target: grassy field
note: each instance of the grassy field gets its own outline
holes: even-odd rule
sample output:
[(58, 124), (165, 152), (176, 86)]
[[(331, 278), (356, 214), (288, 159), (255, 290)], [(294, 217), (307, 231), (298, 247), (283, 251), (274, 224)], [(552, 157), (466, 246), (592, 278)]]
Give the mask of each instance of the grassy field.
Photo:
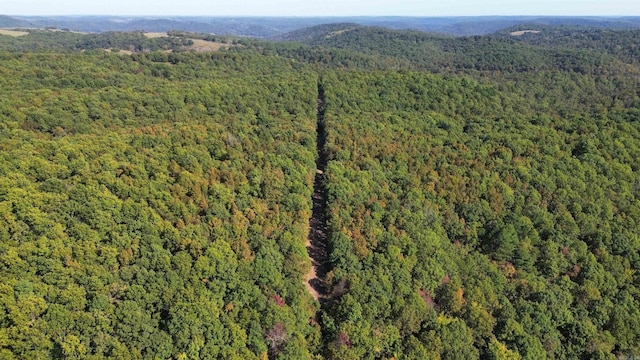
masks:
[(523, 31), (519, 31), (511, 32), (510, 35), (515, 36), (521, 36), (527, 33), (531, 33), (536, 34), (540, 33), (540, 31), (532, 30), (521, 30)]
[(0, 35), (4, 35), (17, 37), (22, 36), (28, 35), (29, 33), (24, 31), (20, 31), (4, 29), (0, 29)]
[[(200, 39), (191, 39), (194, 44), (186, 48), (186, 50), (191, 51), (201, 52), (216, 51), (223, 47), (227, 48), (231, 45), (218, 42), (213, 42)], [(147, 32), (143, 34), (148, 38), (157, 38), (166, 37), (170, 36), (166, 33), (160, 32)]]
[(336, 36), (344, 33), (350, 31), (354, 30), (356, 28), (348, 28), (350, 29), (345, 29), (332, 32), (325, 37), (328, 38)]
[[(133, 54), (133, 52), (128, 50), (123, 50), (121, 49), (116, 53), (124, 55), (129, 55)], [(110, 53), (113, 52), (111, 48), (107, 49), (105, 49), (103, 50)]]
[(164, 32), (145, 32), (144, 35), (145, 37), (150, 38), (155, 38), (168, 37), (168, 34)]
[(198, 39), (192, 39), (194, 43), (192, 46), (187, 47), (187, 50), (193, 50), (197, 52), (216, 51), (222, 48), (227, 48), (231, 45), (218, 42), (214, 42)]

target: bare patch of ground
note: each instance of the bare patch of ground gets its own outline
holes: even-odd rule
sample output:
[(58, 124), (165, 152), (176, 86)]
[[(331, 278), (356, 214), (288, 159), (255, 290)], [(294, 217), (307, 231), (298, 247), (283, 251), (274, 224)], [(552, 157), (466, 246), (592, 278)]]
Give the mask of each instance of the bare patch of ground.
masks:
[(328, 271), (327, 260), (328, 256), (326, 246), (327, 237), (326, 230), (326, 224), (322, 184), (322, 176), (323, 174), (321, 170), (317, 170), (315, 178), (313, 202), (313, 215), (309, 221), (310, 225), (309, 234), (307, 239), (306, 246), (311, 263), (311, 267), (305, 278), (305, 284), (309, 293), (317, 300), (325, 297), (326, 290), (324, 280)]
[(109, 49), (102, 49), (105, 51), (110, 53), (114, 53), (124, 55), (129, 55), (133, 54), (133, 52), (128, 50), (120, 50), (117, 52), (113, 52), (111, 48), (107, 48)]
[(330, 38), (344, 33), (350, 31), (354, 30), (356, 28), (347, 28), (349, 29), (345, 29), (332, 32), (325, 36), (327, 37), (324, 38)]
[(0, 29), (0, 35), (4, 35), (16, 37), (28, 35), (30, 33), (23, 31), (14, 30), (4, 29)]
[(157, 38), (168, 37), (168, 34), (165, 32), (145, 32), (144, 35), (145, 37), (153, 39), (153, 38)]
[(515, 36), (521, 36), (527, 33), (537, 34), (541, 32), (542, 31), (532, 30), (523, 30), (519, 31), (511, 32), (510, 35)]
[(190, 46), (186, 47), (186, 50), (191, 51), (202, 52), (217, 51), (223, 48), (229, 48), (231, 44), (228, 44), (217, 42), (208, 41), (200, 39), (191, 39), (194, 44)]

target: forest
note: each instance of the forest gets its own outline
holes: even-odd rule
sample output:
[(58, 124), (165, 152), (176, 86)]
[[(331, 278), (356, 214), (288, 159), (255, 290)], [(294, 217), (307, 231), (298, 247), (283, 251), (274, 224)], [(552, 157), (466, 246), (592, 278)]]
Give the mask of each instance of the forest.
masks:
[[(152, 39), (142, 32), (85, 34), (33, 30), (23, 37), (0, 36), (0, 359), (627, 359), (640, 356), (640, 77), (638, 30), (546, 25), (516, 38), (509, 33), (525, 29), (524, 24), (484, 36), (457, 37), (336, 23), (290, 33), (279, 42), (176, 32)], [(321, 189), (326, 255), (314, 260), (305, 245), (311, 229), (314, 189)], [(322, 296), (315, 298), (304, 284), (314, 261), (322, 261)], [(214, 52), (188, 51), (194, 40), (223, 41), (234, 45)]]

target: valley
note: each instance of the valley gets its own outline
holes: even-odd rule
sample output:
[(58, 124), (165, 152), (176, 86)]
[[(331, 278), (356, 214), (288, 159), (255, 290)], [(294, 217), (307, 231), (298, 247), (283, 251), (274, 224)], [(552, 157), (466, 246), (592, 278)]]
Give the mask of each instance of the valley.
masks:
[(306, 280), (310, 294), (318, 301), (327, 296), (328, 290), (325, 283), (325, 278), (328, 271), (329, 262), (327, 250), (327, 241), (326, 204), (324, 184), (324, 171), (326, 171), (327, 160), (325, 148), (326, 139), (325, 118), (325, 99), (323, 85), (318, 83), (316, 138), (316, 172), (314, 176), (314, 181), (312, 201), (312, 215), (309, 221), (309, 233), (306, 245), (312, 267), (307, 275)]

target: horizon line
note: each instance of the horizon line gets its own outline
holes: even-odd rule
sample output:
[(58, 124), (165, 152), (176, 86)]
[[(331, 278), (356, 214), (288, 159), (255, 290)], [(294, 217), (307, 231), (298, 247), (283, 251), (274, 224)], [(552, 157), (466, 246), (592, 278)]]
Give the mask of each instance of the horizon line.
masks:
[(540, 17), (563, 18), (640, 18), (640, 14), (636, 15), (569, 15), (547, 14), (539, 14), (485, 15), (237, 15), (233, 15), (229, 14), (225, 15), (186, 15), (182, 14), (178, 15), (163, 14), (165, 15), (143, 14), (134, 15), (120, 14), (51, 14), (47, 15), (39, 14), (0, 14), (0, 16), (15, 17), (87, 17), (91, 16), (110, 17), (199, 17), (227, 17), (250, 18), (345, 18), (349, 17), (370, 18), (390, 17), (405, 18), (473, 18), (496, 17)]

